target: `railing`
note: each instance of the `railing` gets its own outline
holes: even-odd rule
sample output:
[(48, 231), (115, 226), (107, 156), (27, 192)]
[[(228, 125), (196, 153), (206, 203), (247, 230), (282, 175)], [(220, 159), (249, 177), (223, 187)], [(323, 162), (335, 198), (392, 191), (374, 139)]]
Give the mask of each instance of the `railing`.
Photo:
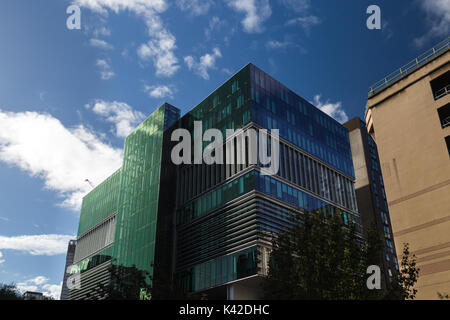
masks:
[(409, 63), (397, 70), (392, 73), (380, 81), (376, 83), (369, 88), (369, 97), (379, 92), (412, 72), (421, 66), (430, 61), (439, 55), (449, 50), (450, 46), (450, 36), (442, 42), (438, 44)]
[(437, 100), (441, 98), (450, 93), (450, 85), (447, 85), (447, 86), (437, 91), (436, 91), (434, 96), (435, 100)]
[(448, 117), (442, 120), (441, 119), (442, 128), (444, 129), (450, 126), (450, 116), (448, 116)]

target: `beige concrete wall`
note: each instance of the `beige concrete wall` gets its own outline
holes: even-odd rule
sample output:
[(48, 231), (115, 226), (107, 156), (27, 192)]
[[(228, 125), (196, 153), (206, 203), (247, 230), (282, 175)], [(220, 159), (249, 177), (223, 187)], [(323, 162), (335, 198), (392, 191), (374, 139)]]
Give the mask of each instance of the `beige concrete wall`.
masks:
[(419, 266), (422, 270), (417, 288), (419, 292), (417, 297), (421, 299), (437, 299), (437, 291), (450, 293), (450, 160), (444, 137), (450, 135), (450, 128), (442, 129), (437, 111), (438, 108), (450, 102), (450, 95), (435, 101), (429, 81), (450, 70), (450, 51), (440, 57), (368, 100), (368, 110), (366, 114), (366, 121), (369, 125), (368, 129), (377, 143), (395, 240), (398, 257), (400, 258), (404, 242), (410, 243), (411, 251), (417, 255)]
[(351, 148), (353, 162), (356, 180), (355, 178), (355, 190), (365, 186), (369, 185), (369, 180), (367, 166), (364, 152), (364, 148), (360, 129), (356, 129), (349, 132), (349, 136)]

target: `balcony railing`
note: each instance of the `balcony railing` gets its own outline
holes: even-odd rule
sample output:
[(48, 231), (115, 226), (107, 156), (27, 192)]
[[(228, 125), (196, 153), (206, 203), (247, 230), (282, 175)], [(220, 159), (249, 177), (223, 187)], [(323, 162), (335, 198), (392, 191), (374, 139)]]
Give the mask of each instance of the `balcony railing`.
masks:
[(396, 82), (428, 62), (450, 49), (450, 36), (444, 40), (444, 41), (440, 43), (399, 69), (395, 71), (370, 87), (369, 90), (369, 97), (370, 97)]
[(437, 100), (445, 96), (450, 93), (450, 85), (447, 85), (447, 86), (435, 92), (434, 96), (435, 100)]

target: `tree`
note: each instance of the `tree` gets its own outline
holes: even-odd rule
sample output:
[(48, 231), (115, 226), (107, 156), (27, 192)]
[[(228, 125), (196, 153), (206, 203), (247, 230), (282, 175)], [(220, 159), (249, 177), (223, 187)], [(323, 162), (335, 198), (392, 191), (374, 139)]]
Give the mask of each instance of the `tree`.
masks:
[(0, 282), (0, 300), (23, 300), (23, 296), (22, 295), (14, 284), (1, 284)]
[(443, 294), (439, 292), (437, 294), (440, 300), (450, 300), (450, 298), (449, 294), (443, 293)]
[[(374, 228), (368, 231), (365, 239), (359, 238), (355, 223), (346, 225), (340, 215), (324, 215), (318, 212), (293, 215), (292, 227), (272, 239), (272, 250), (269, 261), (269, 272), (263, 283), (264, 299), (329, 299), (337, 300), (360, 299), (377, 299), (386, 298), (381, 290), (369, 290), (366, 283), (368, 275), (366, 273), (367, 267), (371, 265), (379, 265), (382, 258), (382, 243), (378, 233)], [(410, 260), (408, 249), (404, 254), (402, 262), (403, 271), (393, 278), (397, 282), (389, 291), (389, 298), (395, 299), (413, 298), (416, 292), (413, 287), (417, 280), (418, 270), (415, 265), (415, 260)]]
[[(104, 300), (160, 300), (181, 299), (185, 298), (184, 293), (172, 283), (170, 276), (163, 268), (158, 268), (158, 275), (155, 279), (148, 271), (139, 269), (134, 265), (131, 267), (127, 267), (111, 264), (109, 271), (111, 276), (108, 284), (98, 284), (92, 292), (88, 294), (87, 299)], [(152, 266), (155, 271), (155, 265)]]
[(385, 298), (388, 299), (402, 300), (409, 299), (414, 299), (417, 293), (417, 291), (414, 287), (417, 282), (420, 270), (416, 265), (416, 259), (415, 254), (410, 258), (409, 244), (404, 244), (403, 253), (399, 272), (396, 272), (393, 277), (394, 278), (391, 284), (391, 288), (387, 294)]

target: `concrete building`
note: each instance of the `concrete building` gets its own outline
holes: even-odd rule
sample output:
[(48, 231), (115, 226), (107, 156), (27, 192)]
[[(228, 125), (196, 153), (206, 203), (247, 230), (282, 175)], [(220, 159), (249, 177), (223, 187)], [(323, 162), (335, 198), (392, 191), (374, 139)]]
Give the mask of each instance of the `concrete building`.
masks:
[(354, 118), (343, 125), (348, 129), (355, 173), (355, 189), (358, 208), (362, 221), (363, 229), (367, 231), (374, 227), (378, 232), (383, 242), (382, 257), (381, 256), (382, 286), (383, 291), (388, 289), (392, 276), (398, 269), (398, 261), (394, 243), (389, 211), (379, 159), (377, 147), (371, 136), (367, 132), (366, 124), (359, 118)]
[[(425, 299), (437, 299), (437, 292), (450, 292), (450, 128), (449, 124), (450, 106), (450, 37), (446, 40), (390, 75), (370, 88), (365, 117), (368, 131), (377, 144), (394, 233), (396, 248), (400, 251), (405, 243), (409, 243), (411, 251), (417, 256), (420, 272), (417, 297)], [(400, 261), (403, 252), (397, 252)]]
[(39, 292), (26, 291), (23, 295), (24, 300), (45, 300), (43, 293)]
[(68, 272), (68, 267), (69, 267), (73, 264), (75, 252), (76, 244), (76, 240), (70, 240), (68, 244), (68, 247), (66, 255), (66, 260), (64, 272), (63, 281), (60, 298), (60, 300), (68, 300), (69, 298), (69, 290), (67, 286), (67, 280), (70, 275), (70, 272)]

